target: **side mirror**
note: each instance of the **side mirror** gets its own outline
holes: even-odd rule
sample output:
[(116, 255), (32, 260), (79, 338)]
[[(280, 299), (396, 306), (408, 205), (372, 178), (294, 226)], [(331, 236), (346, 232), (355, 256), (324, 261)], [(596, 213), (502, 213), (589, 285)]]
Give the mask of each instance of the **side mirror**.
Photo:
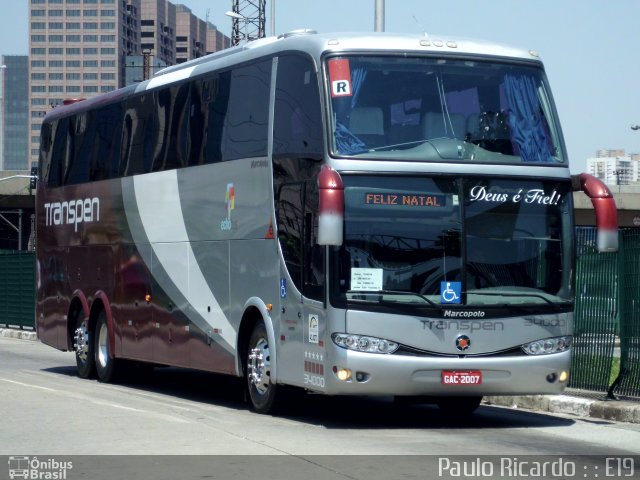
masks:
[(617, 209), (614, 198), (612, 193), (605, 183), (596, 177), (585, 173), (578, 175), (572, 176), (572, 186), (574, 191), (583, 191), (590, 198), (595, 211), (597, 232), (597, 248), (599, 252), (614, 252), (618, 251), (618, 230)]
[(319, 195), (318, 245), (342, 246), (343, 240), (344, 200), (344, 186), (341, 178), (338, 172), (327, 165), (323, 165), (318, 177)]

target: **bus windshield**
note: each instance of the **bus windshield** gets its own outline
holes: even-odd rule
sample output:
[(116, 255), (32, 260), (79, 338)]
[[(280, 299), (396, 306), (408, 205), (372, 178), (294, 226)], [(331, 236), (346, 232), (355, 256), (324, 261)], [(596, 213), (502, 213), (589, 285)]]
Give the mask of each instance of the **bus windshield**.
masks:
[(451, 59), (411, 58), (396, 56), (341, 56), (328, 59), (327, 64), (331, 100), (333, 155), (373, 159), (498, 163), (565, 164), (566, 158), (551, 95), (542, 68), (520, 64)]
[(533, 306), (538, 309), (570, 305), (572, 282), (571, 197), (568, 182), (556, 181), (446, 177), (391, 177), (345, 175), (345, 234), (343, 246), (335, 252), (333, 283), (334, 300), (359, 303), (380, 302), (428, 307), (453, 306)]

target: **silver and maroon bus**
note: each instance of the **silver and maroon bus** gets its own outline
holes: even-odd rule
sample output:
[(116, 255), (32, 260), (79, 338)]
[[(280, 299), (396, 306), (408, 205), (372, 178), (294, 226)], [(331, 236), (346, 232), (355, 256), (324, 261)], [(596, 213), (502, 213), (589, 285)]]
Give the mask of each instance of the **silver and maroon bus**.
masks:
[(574, 243), (572, 190), (584, 190), (592, 197), (600, 226), (599, 247), (604, 250), (617, 248), (615, 205), (607, 187), (589, 175), (571, 178), (559, 122), (541, 61), (535, 53), (474, 41), (385, 34), (322, 34), (300, 31), (261, 40), (166, 69), (147, 81), (50, 111), (43, 124), (37, 195), (37, 329), (42, 342), (75, 353), (79, 375), (108, 382), (134, 363), (181, 366), (244, 377), (253, 409), (264, 414), (280, 404), (289, 385), (328, 395), (388, 395), (429, 399), (446, 411), (471, 412), (485, 395), (561, 393), (569, 378), (574, 298)]

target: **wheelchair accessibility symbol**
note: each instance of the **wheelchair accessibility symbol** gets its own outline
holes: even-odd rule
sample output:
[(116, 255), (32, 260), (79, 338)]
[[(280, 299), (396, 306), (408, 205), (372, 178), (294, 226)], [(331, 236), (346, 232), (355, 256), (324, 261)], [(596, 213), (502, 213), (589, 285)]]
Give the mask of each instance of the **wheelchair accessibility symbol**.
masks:
[(461, 303), (461, 282), (441, 282), (440, 304), (457, 304)]

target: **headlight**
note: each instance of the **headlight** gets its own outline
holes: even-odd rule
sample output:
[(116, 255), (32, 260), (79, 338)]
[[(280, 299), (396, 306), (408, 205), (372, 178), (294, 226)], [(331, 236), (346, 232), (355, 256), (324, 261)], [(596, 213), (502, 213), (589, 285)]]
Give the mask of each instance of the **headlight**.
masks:
[(399, 348), (399, 344), (388, 340), (375, 337), (340, 333), (335, 333), (331, 335), (335, 344), (340, 347), (356, 351), (371, 353), (389, 354), (394, 352)]
[(522, 350), (529, 355), (542, 355), (562, 352), (568, 350), (571, 346), (572, 340), (572, 336), (560, 336), (562, 337), (557, 337), (539, 340), (522, 345)]

